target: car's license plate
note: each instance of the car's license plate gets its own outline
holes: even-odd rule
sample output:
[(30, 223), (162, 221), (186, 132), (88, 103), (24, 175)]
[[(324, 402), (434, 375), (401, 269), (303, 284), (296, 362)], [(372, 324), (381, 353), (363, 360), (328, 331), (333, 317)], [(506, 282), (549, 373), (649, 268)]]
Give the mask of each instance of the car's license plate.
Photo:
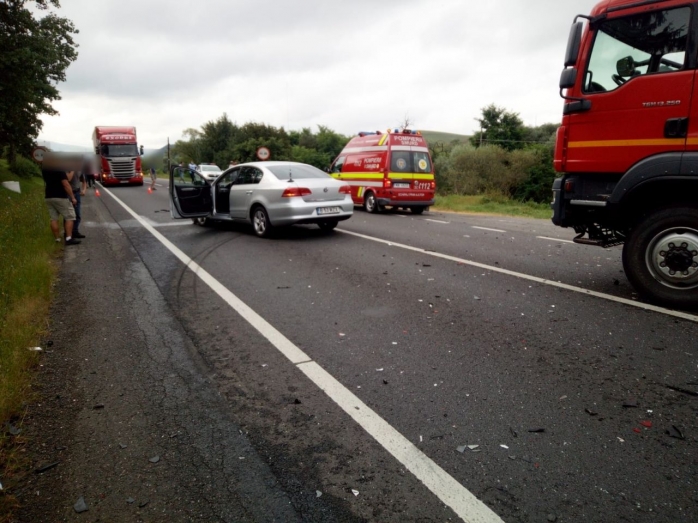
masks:
[(321, 208), (317, 208), (317, 215), (337, 214), (341, 212), (341, 209), (338, 207), (325, 207)]
[(127, 180), (123, 180), (121, 181), (120, 182), (120, 183), (125, 184), (129, 183), (129, 181)]
[(410, 183), (405, 183), (398, 182), (393, 184), (393, 186), (396, 188), (410, 188)]

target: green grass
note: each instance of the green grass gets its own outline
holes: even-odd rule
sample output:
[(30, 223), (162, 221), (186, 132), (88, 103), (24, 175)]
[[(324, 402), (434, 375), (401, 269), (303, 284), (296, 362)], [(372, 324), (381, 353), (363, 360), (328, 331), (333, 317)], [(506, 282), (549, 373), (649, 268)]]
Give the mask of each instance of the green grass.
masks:
[(449, 195), (438, 195), (436, 199), (436, 205), (431, 208), (436, 211), (447, 211), (467, 213), (515, 216), (542, 219), (550, 219), (552, 214), (549, 204), (543, 204), (532, 202), (521, 202), (497, 195), (481, 195), (471, 196)]
[[(49, 227), (49, 218), (44, 202), (43, 179), (34, 178), (20, 180), (21, 195), (0, 187), (0, 428), (9, 420), (19, 423), (23, 414), (23, 404), (30, 398), (33, 369), (38, 361), (38, 354), (27, 349), (38, 345), (47, 332), (52, 285), (55, 275), (54, 257), (62, 249), (54, 240)], [(0, 429), (0, 469), (5, 488), (13, 484), (13, 472), (18, 469), (17, 439), (11, 442), (5, 431)], [(19, 179), (9, 172), (7, 163), (0, 159), (0, 182)], [(11, 506), (10, 496), (0, 496), (0, 515)]]
[(457, 141), (461, 143), (469, 143), (469, 136), (460, 134), (449, 133), (436, 131), (420, 131), (422, 135), (430, 145), (439, 142), (446, 144), (450, 143), (453, 141)]

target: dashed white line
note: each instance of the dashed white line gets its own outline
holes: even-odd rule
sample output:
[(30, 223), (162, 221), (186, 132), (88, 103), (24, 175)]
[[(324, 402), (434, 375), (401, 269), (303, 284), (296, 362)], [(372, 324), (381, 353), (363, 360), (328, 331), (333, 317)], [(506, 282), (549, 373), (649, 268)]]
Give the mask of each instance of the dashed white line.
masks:
[(159, 232), (155, 228), (107, 189), (103, 188), (104, 192), (109, 195), (188, 268), (205, 283), (234, 310), (275, 347), (355, 421), (445, 504), (467, 523), (503, 523), (500, 517), (439, 466), (368, 406), (275, 328)]
[(502, 233), (507, 233), (505, 232), (507, 231), (498, 229), (483, 227), (475, 226), (471, 226), (472, 228), (482, 230), (495, 232)]
[(557, 238), (541, 236), (536, 236), (537, 239), (548, 240), (556, 242), (569, 243), (574, 244), (574, 242), (570, 240), (561, 239)]
[(339, 232), (372, 241), (434, 257), (455, 262), (530, 281), (583, 294), (634, 307), (698, 323), (698, 316), (653, 305), (611, 295), (571, 285), (497, 267), (421, 248), (382, 239), (342, 229), (335, 229)]
[(450, 222), (446, 221), (438, 220), (434, 219), (430, 219), (428, 218), (424, 220), (426, 221), (435, 223), (446, 224), (450, 224)]

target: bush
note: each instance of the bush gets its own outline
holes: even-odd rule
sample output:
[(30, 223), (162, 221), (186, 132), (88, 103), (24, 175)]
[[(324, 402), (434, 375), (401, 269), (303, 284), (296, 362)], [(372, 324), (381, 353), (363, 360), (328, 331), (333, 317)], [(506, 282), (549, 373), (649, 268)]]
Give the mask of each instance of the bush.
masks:
[(33, 177), (41, 177), (42, 175), (39, 166), (34, 162), (18, 154), (15, 165), (10, 167), (11, 173), (23, 179), (29, 179)]

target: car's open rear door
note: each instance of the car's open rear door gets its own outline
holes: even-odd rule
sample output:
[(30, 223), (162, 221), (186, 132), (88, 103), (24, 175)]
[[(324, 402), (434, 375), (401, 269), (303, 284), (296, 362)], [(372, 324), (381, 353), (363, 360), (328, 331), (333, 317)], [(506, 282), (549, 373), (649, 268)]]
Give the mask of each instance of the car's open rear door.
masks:
[(176, 219), (205, 217), (212, 213), (213, 207), (211, 184), (199, 173), (184, 166), (173, 165), (170, 170), (170, 181), (169, 186), (171, 216)]

